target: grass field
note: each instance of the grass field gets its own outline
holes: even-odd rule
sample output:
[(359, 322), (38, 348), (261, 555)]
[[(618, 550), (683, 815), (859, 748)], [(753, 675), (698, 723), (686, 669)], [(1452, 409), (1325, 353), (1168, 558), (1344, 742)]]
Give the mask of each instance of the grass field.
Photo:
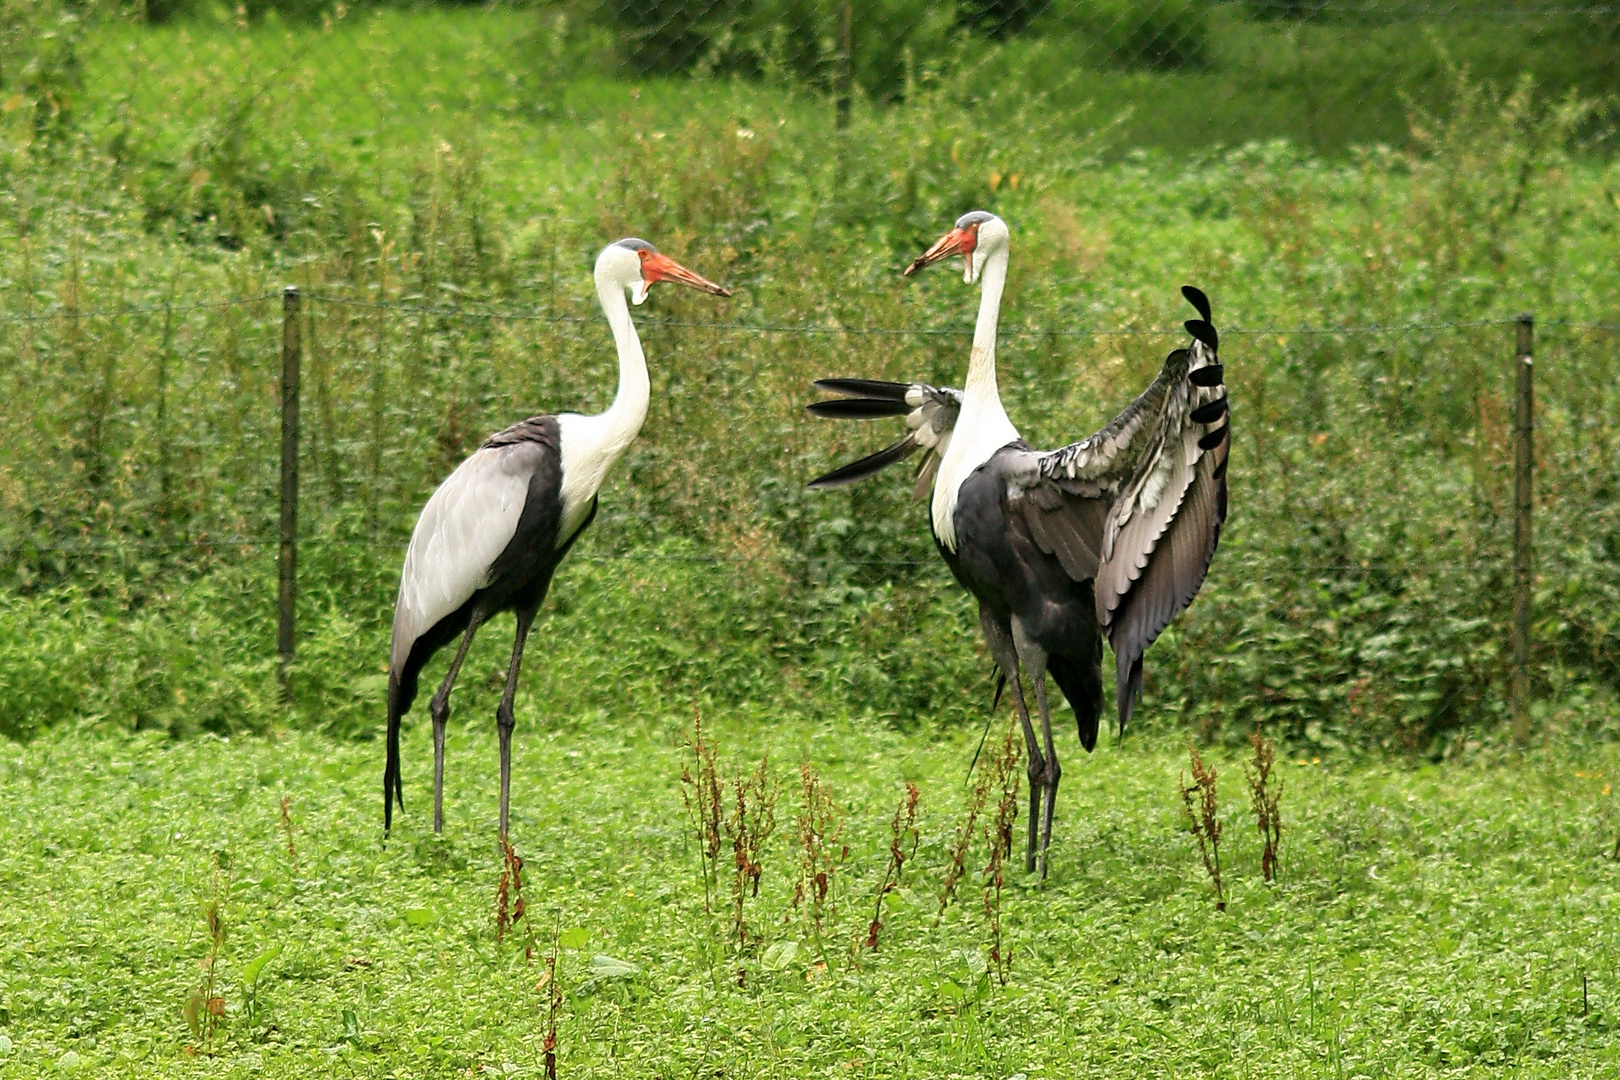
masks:
[[(1221, 913), (1182, 820), (1177, 777), (1186, 757), (1173, 740), (1068, 752), (1050, 879), (1042, 885), (1010, 869), (1001, 908), (1010, 973), (1005, 987), (994, 977), (976, 846), (956, 903), (933, 925), (948, 845), (961, 817), (971, 736), (913, 739), (874, 725), (738, 714), (712, 721), (724, 773), (768, 751), (782, 791), (746, 950), (727, 943), (730, 915), (706, 916), (698, 847), (681, 799), (680, 713), (608, 720), (545, 716), (519, 724), (513, 834), (525, 860), (523, 893), (541, 956), (525, 961), (523, 925), (497, 942), (492, 725), (471, 706), (452, 725), (446, 836), (428, 830), (430, 746), (420, 730), (406, 741), (408, 813), (384, 844), (377, 806), (380, 748), (286, 732), (273, 739), (47, 736), (3, 754), (0, 939), (0, 1076), (67, 1074), (121, 1076), (540, 1076), (547, 996), (536, 989), (552, 929), (563, 932), (556, 977), (565, 994), (557, 1027), (560, 1076), (841, 1076), (1604, 1077), (1620, 1072), (1620, 867), (1609, 857), (1620, 829), (1615, 750), (1416, 769), (1285, 760), (1281, 882), (1266, 886), (1238, 761), (1218, 757), (1228, 909)], [(837, 873), (821, 957), (801, 910), (793, 909), (800, 761), (812, 763), (847, 816), (848, 859)], [(920, 787), (920, 844), (885, 908), (878, 949), (851, 950), (865, 936), (905, 780)], [(211, 899), (224, 923), (213, 986), (224, 1013), (213, 1036), (188, 1029), (185, 1004), (203, 983)], [(288, 798), (293, 856), (278, 808)]]

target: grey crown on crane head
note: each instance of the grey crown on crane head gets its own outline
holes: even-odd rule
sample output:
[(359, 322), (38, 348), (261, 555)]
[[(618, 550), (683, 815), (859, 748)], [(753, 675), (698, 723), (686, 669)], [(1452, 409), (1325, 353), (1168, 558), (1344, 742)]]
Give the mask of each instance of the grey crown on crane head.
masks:
[(964, 259), (964, 281), (970, 284), (977, 280), (991, 254), (1006, 247), (1010, 241), (1010, 233), (1004, 221), (994, 214), (984, 210), (974, 210), (960, 216), (950, 231), (909, 265), (904, 272), (907, 277), (921, 268), (954, 255), (962, 255)]

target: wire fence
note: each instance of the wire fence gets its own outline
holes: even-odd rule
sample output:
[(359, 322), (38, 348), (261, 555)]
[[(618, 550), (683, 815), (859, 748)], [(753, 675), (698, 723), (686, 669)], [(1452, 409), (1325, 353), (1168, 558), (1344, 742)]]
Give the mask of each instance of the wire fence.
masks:
[[(10, 517), (0, 543), (12, 559), (149, 552), (206, 553), (275, 545), (276, 445), (280, 407), (274, 364), (285, 323), (278, 293), (223, 300), (6, 315), (52, 333), (19, 342), (9, 430), (54, 433), (56, 454), (12, 455), (7, 474), (14, 506), (34, 505), (33, 520)], [(310, 292), (297, 316), (306, 371), (300, 454), (310, 544), (393, 553), (431, 487), (490, 431), (518, 418), (515, 408), (605, 405), (613, 381), (605, 332), (588, 316), (521, 308), (431, 306)], [(906, 339), (967, 338), (969, 327), (794, 325), (646, 317), (638, 324), (687, 369), (663, 385), (646, 434), (661, 475), (643, 478), (659, 493), (604, 512), (604, 524), (622, 513), (649, 540), (660, 506), (694, 536), (715, 525), (714, 507), (699, 511), (681, 473), (701, 466), (714, 504), (736, 504), (743, 490), (770, 475), (792, 484), (876, 436), (812, 424), (799, 413), (813, 379), (851, 367), (836, 338), (880, 335)], [(1338, 401), (1343, 418), (1297, 416), (1309, 394), (1294, 386), (1271, 406), (1255, 402), (1246, 418), (1276, 438), (1328, 439), (1328, 431), (1365, 422), (1404, 355), (1415, 363), (1404, 379), (1407, 430), (1388, 430), (1442, 463), (1485, 453), (1496, 468), (1506, 462), (1512, 432), (1492, 411), (1506, 408), (1515, 317), (1378, 325), (1222, 327), (1234, 372), (1334, 363), (1340, 353), (1363, 360), (1346, 384), (1368, 389), (1368, 402)], [(1549, 495), (1578, 502), (1590, 475), (1558, 466), (1586, 455), (1609, 398), (1607, 385), (1588, 375), (1611, 360), (1616, 328), (1600, 320), (1543, 320), (1541, 408), (1551, 419)], [(1032, 327), (1006, 326), (1010, 355), (1036, 349), (1054, 371), (1070, 371), (1130, 340), (1143, 385), (1159, 352), (1185, 335), (1178, 327)], [(689, 355), (713, 350), (720, 366), (750, 368), (770, 340), (799, 338), (770, 375), (714, 401), (691, 378)], [(1074, 414), (1104, 420), (1133, 393), (1133, 384), (1109, 387), (1108, 398), (1073, 407), (1092, 387), (1066, 384), (1058, 407), (1016, 382), (1003, 392), (1058, 422), (1063, 441), (1085, 435)], [(885, 566), (898, 570), (934, 565), (932, 558), (800, 550), (801, 565)], [(782, 553), (644, 553), (639, 556), (693, 562), (780, 561)], [(1294, 560), (1268, 572), (1367, 572), (1367, 561)], [(323, 534), (321, 523), (356, 506), (368, 506), (363, 536)], [(692, 446), (674, 445), (655, 414), (666, 409), (699, 434)], [(1440, 559), (1408, 570), (1481, 569), (1487, 562)], [(728, 430), (727, 412), (746, 414), (761, 433)], [(1356, 339), (1381, 338), (1369, 366)], [(931, 367), (932, 345), (913, 362)]]
[[(1236, 412), (1232, 521), (1195, 615), (1176, 624), (1191, 648), (1161, 662), (1161, 677), (1196, 694), (1218, 693), (1244, 717), (1338, 715), (1295, 675), (1302, 654), (1348, 681), (1351, 709), (1426, 710), (1407, 740), (1421, 740), (1455, 710), (1488, 710), (1515, 625), (1503, 601), (1521, 591), (1545, 598), (1531, 653), (1548, 671), (1609, 670), (1620, 656), (1606, 597), (1615, 575), (1592, 561), (1620, 528), (1610, 491), (1619, 459), (1606, 380), (1620, 336), (1597, 320), (1548, 320), (1538, 340), (1537, 576), (1514, 582), (1512, 403), (1518, 319), (1479, 319), (1379, 328), (1266, 327), (1227, 336), (1223, 351)], [(279, 383), (287, 325), (283, 297), (264, 293), (228, 302), (101, 308), (43, 322), (4, 405), (8, 430), (59, 431), (52, 453), (7, 460), (8, 505), (32, 511), (6, 514), (0, 544), (18, 594), (56, 588), (132, 594), (162, 605), (212, 574), (252, 583), (263, 608), (277, 574)], [(861, 425), (819, 424), (802, 413), (811, 377), (853, 371), (843, 330), (878, 329), (901, 336), (876, 375), (929, 364), (936, 350), (956, 369), (965, 343), (929, 327), (769, 327), (683, 318), (641, 319), (657, 396), (643, 435), (605, 494), (603, 514), (571, 562), (598, 581), (680, 579), (685, 607), (723, 593), (727, 610), (780, 609), (785, 582), (798, 582), (797, 638), (830, 634), (825, 596), (896, 588), (956, 596), (902, 478), (876, 480), (846, 495), (805, 492), (808, 477), (892, 437)], [(285, 658), (320, 637), (307, 679), (324, 688), (354, 658), (331, 647), (331, 604), (368, 623), (382, 620), (411, 521), (429, 491), (489, 431), (535, 405), (601, 407), (613, 388), (611, 345), (602, 326), (486, 306), (467, 310), (309, 292), (294, 311), (302, 370), (297, 592), (283, 591)], [(1126, 400), (1184, 331), (1129, 326), (1008, 341), (1003, 361), (1011, 371), (1040, 358), (1050, 381), (1032, 388), (1010, 377), (1003, 386), (1011, 414), (1073, 439)], [(320, 597), (315, 631), (296, 632), (297, 595)], [(341, 679), (332, 693), (362, 730), (374, 712), (351, 701)], [(1320, 626), (1361, 622), (1353, 651)], [(1110, 374), (1110, 396), (1097, 402), (1087, 368)], [(49, 371), (67, 366), (54, 396), (39, 393)], [(1122, 350), (1135, 358), (1123, 377), (1111, 361)], [(1400, 638), (1415, 620), (1432, 627)]]

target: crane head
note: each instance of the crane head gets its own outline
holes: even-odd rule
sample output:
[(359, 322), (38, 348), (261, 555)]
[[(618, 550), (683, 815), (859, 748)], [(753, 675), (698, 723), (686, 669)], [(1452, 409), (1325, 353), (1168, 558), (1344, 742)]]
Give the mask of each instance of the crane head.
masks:
[(730, 290), (695, 273), (659, 251), (648, 242), (635, 238), (625, 238), (606, 248), (598, 264), (599, 272), (606, 268), (620, 278), (623, 285), (630, 290), (632, 302), (638, 305), (644, 302), (652, 285), (660, 281), (671, 281), (715, 295), (731, 296)]
[(959, 218), (952, 229), (932, 245), (906, 268), (904, 275), (908, 276), (921, 268), (954, 255), (962, 255), (964, 259), (964, 281), (971, 284), (975, 281), (983, 265), (988, 241), (1007, 241), (1007, 228), (998, 216), (985, 211), (972, 211)]

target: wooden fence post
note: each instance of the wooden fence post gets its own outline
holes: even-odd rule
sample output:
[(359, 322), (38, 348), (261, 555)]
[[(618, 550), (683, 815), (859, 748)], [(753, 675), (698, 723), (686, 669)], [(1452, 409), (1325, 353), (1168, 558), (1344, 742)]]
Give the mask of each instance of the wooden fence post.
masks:
[(1534, 316), (1526, 312), (1516, 319), (1516, 370), (1514, 468), (1514, 512), (1512, 682), (1511, 690), (1512, 732), (1515, 745), (1522, 748), (1528, 743), (1530, 732), (1530, 633), (1533, 579), (1532, 516), (1533, 508), (1534, 432), (1533, 405), (1533, 352)]
[(301, 350), (299, 318), (300, 296), (297, 286), (287, 286), (283, 293), (283, 328), (281, 396), (281, 492), (279, 549), (278, 646), (283, 697), (290, 697), (290, 668), (295, 656), (295, 627), (299, 437), (300, 372)]

